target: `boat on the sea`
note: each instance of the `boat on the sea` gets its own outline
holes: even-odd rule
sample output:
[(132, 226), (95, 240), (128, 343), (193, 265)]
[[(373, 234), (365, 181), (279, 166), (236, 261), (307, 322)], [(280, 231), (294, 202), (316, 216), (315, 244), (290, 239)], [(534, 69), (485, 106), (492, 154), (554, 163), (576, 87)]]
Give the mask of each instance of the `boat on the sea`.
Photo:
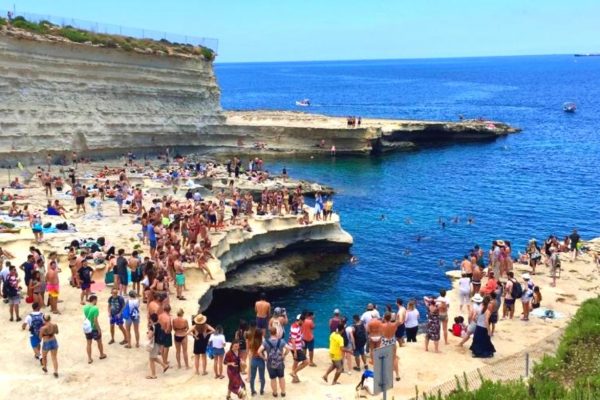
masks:
[(574, 54), (575, 57), (595, 57), (600, 56), (600, 53), (587, 53), (583, 54), (579, 53), (581, 54)]
[(572, 102), (567, 102), (563, 104), (563, 111), (569, 113), (574, 113), (576, 110), (576, 104)]
[(306, 107), (310, 106), (310, 100), (308, 99), (304, 99), (295, 102), (296, 106), (299, 106)]

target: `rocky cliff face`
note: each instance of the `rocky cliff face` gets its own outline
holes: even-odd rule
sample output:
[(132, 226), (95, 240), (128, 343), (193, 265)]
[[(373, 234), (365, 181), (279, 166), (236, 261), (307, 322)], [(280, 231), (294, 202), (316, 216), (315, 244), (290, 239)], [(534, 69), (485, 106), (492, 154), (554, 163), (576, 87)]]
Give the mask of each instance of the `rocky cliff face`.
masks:
[(202, 135), (208, 125), (218, 125), (224, 122), (220, 106), (220, 91), (215, 79), (212, 63), (204, 60), (142, 54), (73, 43), (23, 39), (0, 34), (0, 155), (4, 159), (37, 160), (48, 151), (55, 153), (67, 152), (120, 154), (128, 150), (180, 145), (203, 145)]

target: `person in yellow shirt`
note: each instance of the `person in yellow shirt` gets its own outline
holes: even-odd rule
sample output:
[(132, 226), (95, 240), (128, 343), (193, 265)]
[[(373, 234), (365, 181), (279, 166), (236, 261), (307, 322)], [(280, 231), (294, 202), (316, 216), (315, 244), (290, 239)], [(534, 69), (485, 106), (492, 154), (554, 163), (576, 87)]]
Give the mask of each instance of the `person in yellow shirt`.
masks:
[(330, 357), (332, 362), (328, 369), (326, 373), (322, 378), (325, 382), (328, 382), (328, 377), (330, 373), (334, 370), (336, 370), (332, 383), (333, 385), (337, 384), (338, 379), (343, 371), (343, 355), (344, 341), (343, 337), (345, 326), (342, 324), (340, 324), (335, 331), (331, 333), (329, 340), (329, 351)]

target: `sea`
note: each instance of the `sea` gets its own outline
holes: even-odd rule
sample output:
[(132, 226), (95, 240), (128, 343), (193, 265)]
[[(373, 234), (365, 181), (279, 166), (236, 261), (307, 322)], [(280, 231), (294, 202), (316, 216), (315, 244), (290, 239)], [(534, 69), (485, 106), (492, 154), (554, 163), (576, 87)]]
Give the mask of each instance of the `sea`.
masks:
[[(357, 264), (346, 263), (296, 288), (271, 294), (271, 303), (285, 307), (292, 316), (303, 310), (312, 310), (316, 316), (316, 345), (327, 346), (328, 332), (327, 321), (336, 307), (347, 317), (363, 312), (367, 303), (372, 302), (382, 309), (399, 297), (405, 300), (436, 294), (440, 289), (452, 287), (445, 273), (476, 244), (487, 250), (494, 239), (511, 241), (515, 257), (532, 237), (542, 240), (552, 233), (562, 238), (577, 228), (584, 239), (600, 237), (600, 57), (574, 57), (570, 55), (504, 57), (322, 62), (303, 62), (216, 64), (216, 75), (222, 90), (222, 105), (225, 110), (293, 110), (330, 115), (456, 121), (459, 116), (503, 121), (521, 128), (523, 132), (489, 143), (454, 144), (374, 157), (293, 157), (268, 160), (268, 169), (277, 173), (285, 166), (292, 177), (317, 181), (335, 187), (334, 207), (341, 217), (341, 225), (355, 238), (351, 252), (358, 260)], [(252, 316), (252, 305), (248, 302), (214, 321), (225, 324), (230, 333), (239, 318)], [(570, 100), (579, 106), (575, 114), (564, 113), (561, 106)], [(297, 107), (294, 101), (309, 98), (311, 107)]]

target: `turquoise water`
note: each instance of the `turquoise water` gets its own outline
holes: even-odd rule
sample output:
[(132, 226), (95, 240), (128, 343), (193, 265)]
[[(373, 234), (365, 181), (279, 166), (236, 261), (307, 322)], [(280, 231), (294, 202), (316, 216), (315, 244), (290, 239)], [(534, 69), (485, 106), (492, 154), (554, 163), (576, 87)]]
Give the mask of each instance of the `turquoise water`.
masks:
[[(500, 120), (523, 128), (523, 132), (492, 143), (445, 146), (375, 158), (326, 158), (278, 160), (268, 164), (277, 172), (285, 163), (291, 176), (315, 180), (336, 187), (335, 207), (341, 215), (343, 227), (355, 238), (352, 253), (360, 259), (357, 265), (345, 265), (297, 288), (274, 296), (273, 301), (294, 313), (307, 309), (315, 310), (317, 318), (317, 345), (325, 346), (327, 337), (326, 321), (336, 306), (347, 315), (362, 312), (366, 303), (391, 304), (399, 296), (405, 299), (431, 294), (450, 285), (444, 273), (476, 243), (487, 248), (496, 237), (511, 241), (515, 250), (522, 250), (530, 237), (543, 238), (550, 234), (565, 236), (575, 226), (584, 238), (600, 237), (600, 217), (598, 171), (600, 164), (600, 58), (576, 59), (570, 56), (545, 56), (431, 60), (414, 60), (306, 63), (232, 64), (217, 65), (216, 72), (222, 91), (222, 102), (225, 109), (295, 109), (295, 99), (310, 98), (313, 104), (308, 111), (332, 115), (352, 115), (422, 119), (457, 119), (458, 114)], [(580, 109), (573, 115), (562, 112), (561, 106), (564, 101), (575, 101)], [(229, 320), (247, 314), (249, 310), (239, 310)], [(448, 222), (445, 230), (437, 223), (441, 216)], [(468, 214), (476, 220), (472, 226), (465, 223)], [(449, 220), (455, 215), (462, 219), (456, 224)], [(425, 238), (417, 243), (417, 235)]]

